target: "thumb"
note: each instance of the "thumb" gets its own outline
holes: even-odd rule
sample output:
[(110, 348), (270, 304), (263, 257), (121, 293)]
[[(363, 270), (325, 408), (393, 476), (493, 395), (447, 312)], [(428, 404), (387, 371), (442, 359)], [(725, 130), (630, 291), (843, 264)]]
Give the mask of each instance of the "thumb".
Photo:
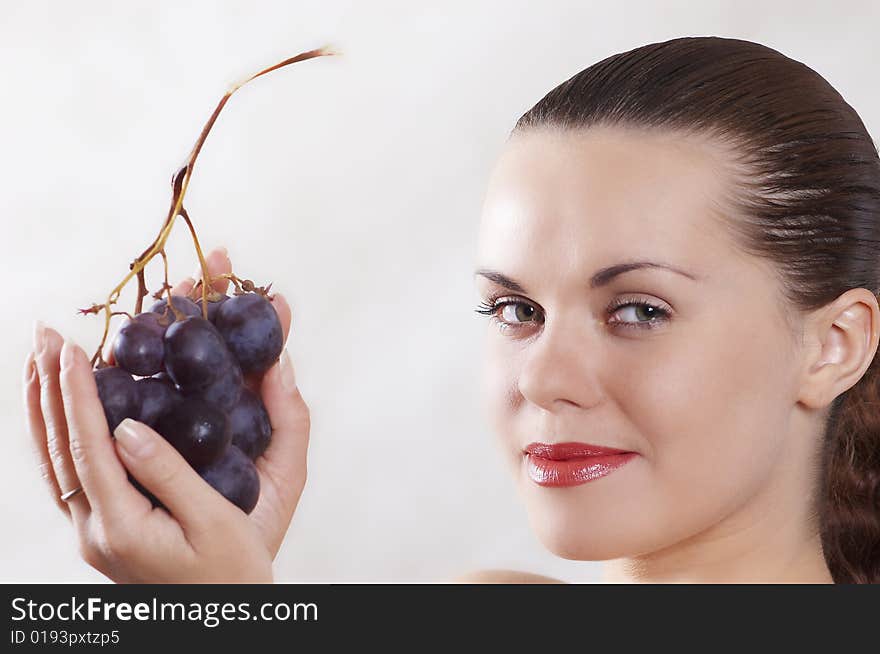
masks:
[(226, 503), (167, 440), (148, 426), (130, 418), (123, 420), (114, 432), (117, 451), (125, 466), (138, 482), (159, 499), (180, 524), (188, 535), (196, 535), (210, 531), (216, 523), (218, 513)]
[(255, 462), (260, 472), (266, 475), (276, 488), (288, 510), (294, 510), (306, 481), (307, 455), (310, 427), (310, 411), (301, 394), (296, 382), (294, 369), (289, 353), (285, 347), (278, 362), (268, 370), (263, 378), (260, 390), (262, 400), (269, 416), (272, 429), (272, 438), (264, 454)]
[(111, 366), (116, 365), (114, 349), (114, 343), (121, 327), (120, 323), (117, 321), (111, 326), (101, 354), (101, 357)]

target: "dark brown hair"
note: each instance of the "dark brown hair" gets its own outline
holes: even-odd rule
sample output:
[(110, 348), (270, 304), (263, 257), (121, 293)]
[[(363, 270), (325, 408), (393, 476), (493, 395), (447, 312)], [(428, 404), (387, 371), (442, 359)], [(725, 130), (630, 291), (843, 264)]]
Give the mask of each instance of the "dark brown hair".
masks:
[[(575, 130), (604, 125), (702, 135), (727, 148), (739, 173), (728, 201), (737, 218), (729, 225), (738, 245), (746, 252), (771, 260), (779, 276), (781, 292), (794, 311), (808, 312), (826, 305), (851, 288), (865, 288), (880, 296), (880, 160), (877, 149), (858, 114), (825, 79), (809, 67), (766, 46), (743, 40), (715, 37), (685, 37), (644, 46), (609, 57), (589, 67), (554, 88), (518, 120), (511, 134), (545, 127)], [(880, 583), (880, 356), (876, 356), (860, 380), (832, 402), (817, 473), (817, 514), (826, 562), (836, 583)]]

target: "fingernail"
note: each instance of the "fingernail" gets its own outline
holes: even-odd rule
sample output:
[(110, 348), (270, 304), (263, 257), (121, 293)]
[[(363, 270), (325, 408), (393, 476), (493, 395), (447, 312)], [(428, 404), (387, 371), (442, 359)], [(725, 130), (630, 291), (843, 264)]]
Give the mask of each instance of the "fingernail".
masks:
[(290, 358), (289, 352), (285, 349), (280, 359), (280, 368), (282, 387), (289, 392), (293, 391), (296, 387), (295, 373)]
[(36, 375), (36, 371), (33, 352), (29, 352), (26, 358), (24, 368), (24, 379), (26, 384), (32, 382)]
[(45, 348), (46, 344), (46, 326), (41, 320), (36, 320), (34, 323), (33, 342), (34, 352), (37, 354), (41, 353)]
[(151, 435), (144, 430), (143, 426), (129, 418), (125, 418), (117, 427), (114, 431), (114, 435), (116, 439), (127, 453), (134, 457), (142, 458), (148, 456), (154, 450)]
[(75, 360), (75, 349), (77, 346), (65, 339), (61, 349), (60, 360), (60, 365), (62, 370), (70, 369), (73, 365)]
[[(222, 246), (213, 249), (219, 252), (227, 259), (229, 258), (227, 249)], [(192, 276), (196, 279), (200, 279), (202, 275), (202, 271), (201, 266), (198, 266), (194, 272)], [(212, 252), (205, 257), (206, 263)]]

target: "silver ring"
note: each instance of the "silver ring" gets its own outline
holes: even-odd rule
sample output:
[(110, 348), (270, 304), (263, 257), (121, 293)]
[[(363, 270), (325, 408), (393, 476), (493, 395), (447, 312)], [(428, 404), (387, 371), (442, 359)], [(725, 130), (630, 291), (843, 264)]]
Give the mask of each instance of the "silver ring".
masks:
[(67, 502), (72, 498), (83, 491), (82, 487), (78, 485), (78, 487), (61, 495), (60, 498), (62, 501)]

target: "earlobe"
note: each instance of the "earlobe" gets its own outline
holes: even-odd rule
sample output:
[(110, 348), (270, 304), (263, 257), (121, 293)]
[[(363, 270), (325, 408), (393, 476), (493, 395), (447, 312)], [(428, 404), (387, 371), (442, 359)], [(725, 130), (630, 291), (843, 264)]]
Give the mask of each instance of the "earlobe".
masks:
[(880, 310), (877, 297), (866, 288), (851, 289), (840, 296), (832, 303), (820, 309), (809, 323), (805, 337), (809, 352), (799, 401), (811, 408), (822, 409), (830, 405), (835, 398), (856, 384), (870, 365), (876, 353), (880, 336)]

